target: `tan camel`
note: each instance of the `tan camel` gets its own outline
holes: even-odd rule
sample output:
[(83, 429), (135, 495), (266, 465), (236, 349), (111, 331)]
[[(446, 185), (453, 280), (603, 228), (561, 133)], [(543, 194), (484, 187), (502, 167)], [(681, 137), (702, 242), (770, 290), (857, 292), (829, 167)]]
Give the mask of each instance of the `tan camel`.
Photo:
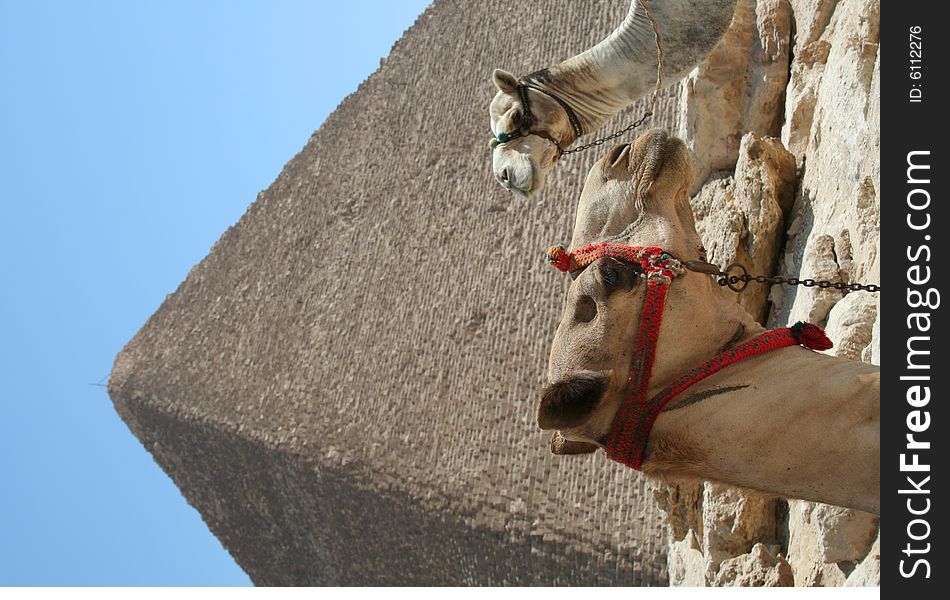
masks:
[[(828, 356), (794, 345), (742, 360), (693, 385), (674, 398), (659, 415), (646, 442), (642, 472), (667, 479), (688, 478), (716, 481), (778, 495), (844, 506), (879, 514), (880, 471), (879, 367)], [(566, 306), (552, 346), (547, 387), (542, 391), (537, 413), (540, 428), (556, 430), (551, 449), (556, 453), (582, 453), (605, 447), (614, 417), (625, 397), (632, 350), (645, 297), (643, 272), (634, 264), (604, 256), (573, 275)], [(688, 201), (691, 173), (689, 153), (681, 141), (654, 129), (631, 145), (616, 146), (590, 170), (579, 204), (571, 250), (602, 241), (631, 246), (658, 246), (681, 260), (705, 259)], [(651, 397), (666, 385), (719, 352), (765, 331), (712, 276), (687, 270), (669, 284), (647, 396)]]
[[(605, 39), (590, 49), (561, 63), (531, 74), (519, 81), (514, 75), (501, 69), (494, 70), (493, 80), (498, 90), (489, 107), (491, 131), (502, 142), (493, 148), (493, 170), (496, 178), (507, 189), (527, 197), (543, 188), (545, 176), (554, 166), (561, 153), (582, 134), (594, 132), (616, 113), (654, 91), (657, 78), (658, 55), (653, 26), (642, 1), (634, 0), (622, 24)], [(736, 0), (650, 0), (648, 4), (660, 35), (663, 52), (663, 82), (671, 84), (683, 78), (709, 54), (729, 27), (735, 10)], [(524, 89), (530, 109), (530, 123), (525, 123), (525, 109), (519, 88), (520, 83), (528, 84)], [(571, 112), (577, 117), (572, 126)]]

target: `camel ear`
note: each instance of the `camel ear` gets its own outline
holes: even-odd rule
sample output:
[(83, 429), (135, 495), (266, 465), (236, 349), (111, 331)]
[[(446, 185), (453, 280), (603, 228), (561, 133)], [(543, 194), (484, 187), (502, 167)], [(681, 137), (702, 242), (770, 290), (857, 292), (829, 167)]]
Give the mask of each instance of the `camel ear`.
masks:
[(618, 144), (612, 147), (608, 153), (605, 159), (606, 170), (611, 171), (621, 166), (621, 161), (627, 158), (632, 148), (632, 144), (626, 143), (628, 144)]
[(551, 443), (551, 450), (553, 454), (559, 455), (582, 454), (590, 453), (597, 450), (598, 446), (591, 443), (569, 440), (563, 437), (559, 431), (555, 431), (552, 436)]
[(601, 372), (582, 371), (547, 387), (542, 391), (538, 406), (537, 421), (542, 430), (559, 429), (575, 427), (587, 421), (598, 404), (607, 384), (606, 378)]
[(518, 84), (517, 78), (511, 73), (502, 69), (495, 69), (492, 76), (493, 81), (498, 90), (504, 93), (512, 93), (516, 91)]

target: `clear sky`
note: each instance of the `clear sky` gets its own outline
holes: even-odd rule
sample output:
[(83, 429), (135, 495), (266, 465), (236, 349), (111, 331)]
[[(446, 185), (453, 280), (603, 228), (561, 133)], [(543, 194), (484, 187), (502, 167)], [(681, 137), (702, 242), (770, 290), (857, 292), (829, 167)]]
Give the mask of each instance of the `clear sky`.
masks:
[(424, 9), (427, 0), (191, 1), (181, 0), (58, 2), (0, 0), (0, 251), (3, 255), (0, 305), (0, 585), (249, 585), (248, 579), (114, 412), (104, 386), (115, 355), (244, 211), (345, 96), (379, 66), (379, 60)]

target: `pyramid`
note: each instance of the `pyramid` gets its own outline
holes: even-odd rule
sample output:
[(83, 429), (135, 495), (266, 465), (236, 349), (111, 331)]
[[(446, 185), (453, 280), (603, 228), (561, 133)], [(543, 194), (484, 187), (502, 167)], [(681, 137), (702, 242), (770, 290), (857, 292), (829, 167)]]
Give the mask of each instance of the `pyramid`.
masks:
[[(625, 2), (540, 0), (529, 6), (494, 0), (478, 3), (438, 0), (408, 30), (376, 73), (341, 105), (118, 355), (108, 387), (117, 411), (256, 585), (666, 585), (666, 529), (648, 484), (633, 471), (607, 461), (602, 454), (554, 457), (532, 414), (568, 283), (542, 262), (544, 247), (569, 239), (579, 190), (597, 152), (564, 157), (540, 198), (524, 201), (505, 192), (491, 177), (487, 110), (493, 67), (526, 73), (572, 56), (599, 41), (621, 21), (628, 7)], [(637, 105), (618, 117), (618, 123), (641, 109)]]

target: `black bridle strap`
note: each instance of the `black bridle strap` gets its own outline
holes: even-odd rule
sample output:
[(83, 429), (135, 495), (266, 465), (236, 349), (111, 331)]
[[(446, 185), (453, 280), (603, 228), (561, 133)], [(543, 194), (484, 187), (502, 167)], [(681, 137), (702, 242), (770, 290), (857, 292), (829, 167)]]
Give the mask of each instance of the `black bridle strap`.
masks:
[(534, 135), (548, 140), (558, 149), (558, 156), (567, 153), (575, 152), (566, 150), (557, 140), (547, 132), (532, 132), (530, 129), (534, 119), (531, 109), (528, 94), (528, 89), (533, 89), (550, 97), (562, 108), (567, 116), (576, 140), (584, 134), (583, 128), (576, 113), (568, 103), (555, 94), (536, 85), (522, 78), (516, 88), (522, 107), (522, 118), (517, 131), (509, 132), (500, 132), (490, 140), (489, 148), (494, 148), (499, 145), (527, 135)]
[(525, 126), (529, 127), (533, 120), (528, 99), (527, 89), (533, 89), (550, 97), (561, 106), (567, 116), (575, 136), (575, 140), (580, 138), (584, 133), (579, 119), (576, 113), (568, 103), (555, 94), (529, 82), (522, 80), (518, 86), (518, 93), (523, 105)]
[(521, 127), (529, 129), (533, 121), (533, 116), (531, 110), (527, 92), (528, 86), (520, 83), (518, 84), (517, 89), (522, 106), (522, 112)]
[(505, 143), (529, 134), (548, 139), (556, 146), (560, 155), (565, 152), (560, 143), (549, 134), (545, 132), (531, 132), (530, 128), (533, 122), (533, 117), (528, 96), (528, 89), (533, 89), (554, 99), (564, 110), (570, 123), (576, 139), (583, 135), (583, 130), (578, 117), (569, 104), (554, 94), (522, 79), (516, 88), (522, 105), (522, 119), (518, 130), (514, 132), (502, 132), (491, 140), (490, 147), (494, 148), (498, 143)]

